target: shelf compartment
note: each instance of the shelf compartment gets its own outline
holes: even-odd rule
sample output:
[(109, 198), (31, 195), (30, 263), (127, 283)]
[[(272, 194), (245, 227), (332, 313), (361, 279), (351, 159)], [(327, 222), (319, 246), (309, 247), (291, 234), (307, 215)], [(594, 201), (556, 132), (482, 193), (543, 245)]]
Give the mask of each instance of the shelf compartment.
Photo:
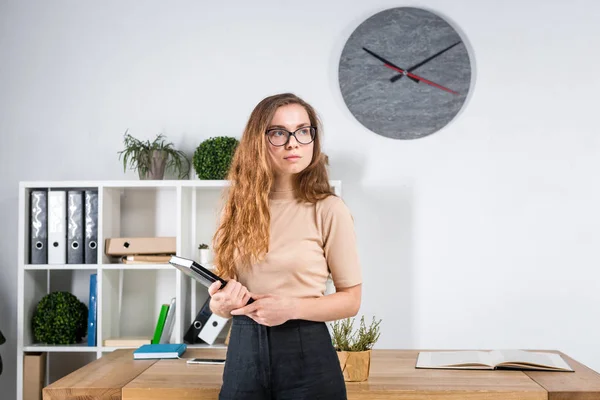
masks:
[(48, 354), (46, 371), (47, 373), (47, 384), (50, 384), (73, 372), (97, 359), (97, 352), (51, 352)]
[(111, 238), (122, 238), (177, 237), (177, 232), (178, 188), (174, 186), (161, 186), (159, 187), (103, 187), (102, 192), (100, 229), (102, 241), (99, 245), (102, 255), (102, 264), (118, 264), (118, 257), (109, 256), (105, 255), (105, 240)]
[[(170, 269), (125, 269), (113, 270), (107, 269), (102, 271), (102, 295), (101, 320), (98, 325), (101, 332), (99, 340), (122, 337), (148, 337), (152, 339), (162, 304), (170, 304), (172, 298), (176, 297), (176, 287), (175, 282), (178, 270), (170, 266)], [(98, 344), (103, 344), (100, 340)]]
[[(99, 187), (91, 185), (78, 186), (67, 182), (58, 182), (58, 184), (37, 182), (37, 184), (21, 184), (21, 195), (20, 199), (21, 205), (20, 211), (23, 223), (21, 233), (22, 246), (20, 249), (23, 262), (25, 268), (30, 267), (35, 268), (42, 267), (46, 264), (31, 263), (32, 241), (32, 233), (34, 228), (32, 224), (32, 191), (40, 191), (44, 193), (43, 201), (41, 205), (43, 211), (35, 219), (34, 225), (43, 230), (42, 236), (40, 240), (40, 245), (43, 250), (47, 263), (50, 256), (48, 253), (51, 246), (52, 228), (61, 225), (54, 225), (51, 221), (51, 214), (55, 216), (60, 214), (53, 214), (50, 196), (50, 192), (76, 190), (85, 193), (85, 191), (93, 191), (99, 194)], [(65, 236), (63, 245), (67, 246), (69, 242), (67, 238), (69, 205), (65, 203), (63, 211), (64, 232)], [(85, 210), (82, 210), (83, 237), (81, 245), (85, 245)], [(47, 264), (50, 267), (61, 266), (61, 264)], [(85, 194), (82, 200), (82, 206), (85, 206)], [(85, 266), (93, 265), (96, 263), (90, 263)], [(68, 196), (64, 199), (68, 203)], [(79, 264), (71, 264), (75, 267)]]
[[(36, 350), (31, 351), (42, 351), (40, 347), (47, 347), (58, 350), (53, 351), (75, 351), (69, 349), (79, 349), (84, 346), (87, 347), (86, 337), (82, 338), (82, 342), (74, 345), (50, 345), (42, 343), (37, 343), (34, 338), (32, 327), (32, 319), (38, 304), (44, 296), (50, 293), (60, 291), (67, 291), (75, 296), (89, 308), (89, 285), (90, 277), (93, 273), (97, 273), (95, 269), (59, 269), (57, 270), (51, 269), (45, 270), (24, 270), (24, 315), (23, 342), (26, 347), (34, 347)], [(93, 351), (85, 349), (80, 351)]]

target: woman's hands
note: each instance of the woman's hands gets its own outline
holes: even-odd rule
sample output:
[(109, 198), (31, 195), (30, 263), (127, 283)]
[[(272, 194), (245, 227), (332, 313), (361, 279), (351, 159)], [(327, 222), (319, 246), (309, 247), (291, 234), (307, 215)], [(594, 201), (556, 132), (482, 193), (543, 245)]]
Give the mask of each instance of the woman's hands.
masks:
[(234, 279), (230, 279), (224, 288), (220, 290), (221, 284), (219, 281), (214, 282), (208, 289), (209, 295), (211, 296), (210, 307), (211, 311), (216, 314), (225, 318), (229, 318), (231, 316), (230, 312), (235, 309), (242, 307), (246, 304), (251, 297), (251, 295), (247, 288)]
[(245, 315), (251, 318), (259, 324), (267, 326), (274, 326), (282, 324), (290, 319), (295, 319), (295, 314), (299, 299), (274, 295), (257, 295), (253, 294), (250, 296), (254, 299), (253, 303), (231, 311), (231, 315)]
[[(223, 317), (228, 318), (234, 315), (245, 315), (251, 318), (259, 324), (267, 326), (273, 326), (282, 324), (290, 319), (294, 319), (299, 299), (288, 297), (273, 295), (259, 295), (250, 293), (246, 287), (234, 279), (230, 279), (224, 289), (220, 289), (221, 285), (218, 281), (213, 283), (208, 290), (211, 297), (210, 306), (211, 311), (216, 314)], [(254, 301), (252, 304), (246, 305), (251, 297)]]

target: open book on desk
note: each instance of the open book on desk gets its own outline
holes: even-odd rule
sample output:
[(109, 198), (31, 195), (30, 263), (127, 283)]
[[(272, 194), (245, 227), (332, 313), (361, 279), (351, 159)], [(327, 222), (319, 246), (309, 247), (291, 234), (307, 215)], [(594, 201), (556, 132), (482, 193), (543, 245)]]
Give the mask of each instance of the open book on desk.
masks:
[(420, 352), (417, 359), (416, 368), (449, 369), (509, 369), (530, 370), (553, 371), (564, 371), (573, 372), (573, 370), (564, 360), (559, 354), (542, 352), (538, 352), (519, 350), (495, 350), (493, 351), (442, 351)]

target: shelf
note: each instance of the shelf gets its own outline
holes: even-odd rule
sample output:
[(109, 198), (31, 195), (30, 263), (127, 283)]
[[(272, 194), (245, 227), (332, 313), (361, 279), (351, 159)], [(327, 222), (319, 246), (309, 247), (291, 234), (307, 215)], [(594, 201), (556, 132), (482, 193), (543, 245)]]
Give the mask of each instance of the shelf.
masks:
[(102, 264), (100, 269), (107, 270), (171, 270), (176, 271), (175, 267), (169, 264), (120, 264), (114, 263), (116, 264)]
[(139, 347), (140, 346), (122, 346), (112, 347), (108, 347), (104, 346), (106, 347), (101, 347), (100, 350), (104, 352), (112, 352), (116, 350), (125, 349), (135, 349)]
[[(96, 188), (100, 187), (115, 188), (155, 187), (189, 187), (224, 188), (230, 186), (230, 181), (226, 180), (205, 180), (194, 179), (190, 180), (124, 180), (102, 181), (22, 181), (19, 185), (20, 188)], [(340, 180), (331, 180), (330, 183), (334, 186), (340, 186)]]
[(23, 352), (95, 352), (99, 350), (99, 348), (95, 346), (88, 346), (85, 342), (80, 344), (68, 345), (59, 345), (37, 344), (31, 344), (23, 347)]
[(25, 264), (23, 268), (25, 270), (93, 270), (98, 269), (99, 265), (97, 264)]

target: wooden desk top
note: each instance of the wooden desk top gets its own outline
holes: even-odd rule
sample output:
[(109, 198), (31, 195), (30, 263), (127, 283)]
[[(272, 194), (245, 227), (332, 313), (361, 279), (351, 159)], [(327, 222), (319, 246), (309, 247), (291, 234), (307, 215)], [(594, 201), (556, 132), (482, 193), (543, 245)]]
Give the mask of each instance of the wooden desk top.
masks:
[[(473, 400), (477, 399), (494, 400), (600, 400), (600, 374), (559, 352), (576, 372), (533, 372), (498, 370), (494, 371), (480, 370), (439, 370), (414, 368), (419, 350), (373, 350), (370, 375), (367, 382), (346, 382), (349, 400), (367, 399), (371, 400), (398, 399)], [(222, 380), (223, 366), (215, 365), (189, 365), (183, 360), (138, 361), (132, 359), (131, 350), (120, 350), (95, 361), (44, 389), (44, 400), (75, 398), (74, 394), (88, 393), (88, 399), (118, 399), (115, 392), (118, 385), (129, 379), (124, 385), (121, 392), (123, 400), (160, 399), (217, 399)], [(225, 355), (225, 349), (188, 349), (183, 357), (217, 357)], [(113, 363), (114, 370), (109, 374), (105, 366)], [(104, 360), (112, 356), (112, 361)], [(84, 391), (87, 384), (89, 391)], [(93, 373), (95, 378), (88, 377)]]

